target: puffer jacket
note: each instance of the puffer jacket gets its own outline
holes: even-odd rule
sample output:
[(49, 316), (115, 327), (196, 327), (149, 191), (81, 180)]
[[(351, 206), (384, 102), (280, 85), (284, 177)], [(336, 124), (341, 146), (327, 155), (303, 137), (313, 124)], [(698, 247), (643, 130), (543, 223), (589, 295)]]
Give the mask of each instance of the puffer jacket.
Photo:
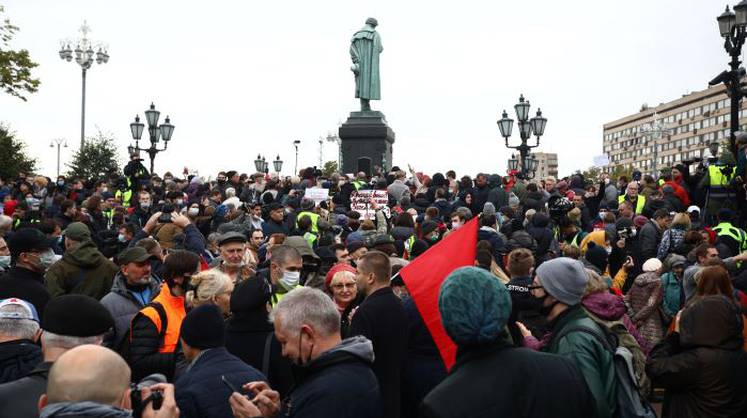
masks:
[(61, 402), (48, 405), (41, 411), (40, 418), (132, 418), (131, 412), (108, 405), (91, 402), (78, 402), (74, 403), (68, 402)]
[[(160, 282), (152, 277), (148, 286), (143, 294), (136, 294), (127, 289), (125, 278), (120, 272), (116, 275), (110, 292), (100, 301), (109, 311), (114, 319), (114, 330), (104, 337), (104, 345), (115, 350), (119, 348), (125, 335), (129, 329), (132, 318), (148, 303), (158, 294), (160, 287)], [(141, 300), (141, 296), (148, 295), (147, 300)]]
[(51, 266), (45, 275), (45, 283), (51, 297), (67, 294), (80, 294), (89, 296), (99, 300), (110, 291), (114, 277), (119, 270), (116, 264), (109, 260), (101, 253), (93, 242), (88, 240), (66, 251), (61, 260)]
[(664, 336), (665, 325), (659, 312), (662, 300), (662, 290), (660, 277), (654, 272), (648, 272), (642, 274), (637, 277), (629, 291), (625, 296), (625, 302), (629, 309), (629, 313), (632, 321), (638, 329), (642, 336), (651, 347), (655, 346)]
[(15, 340), (0, 343), (0, 383), (5, 383), (13, 381), (22, 377), (32, 370), (42, 362), (42, 355), (40, 347), (29, 340)]
[(611, 418), (615, 410), (616, 394), (616, 379), (612, 353), (608, 351), (596, 337), (586, 332), (580, 331), (568, 331), (575, 328), (588, 328), (602, 334), (602, 330), (586, 313), (580, 305), (573, 305), (563, 312), (550, 323), (552, 336), (548, 344), (543, 347), (543, 351), (559, 354), (571, 359), (578, 365), (594, 398), (598, 418)]
[(662, 418), (705, 418), (714, 417), (734, 418), (747, 416), (747, 354), (742, 348), (742, 335), (743, 319), (735, 303), (724, 296), (715, 295), (702, 298), (689, 305), (681, 314), (679, 333), (673, 333), (652, 351), (647, 366), (647, 372), (655, 384), (666, 389), (662, 413)]

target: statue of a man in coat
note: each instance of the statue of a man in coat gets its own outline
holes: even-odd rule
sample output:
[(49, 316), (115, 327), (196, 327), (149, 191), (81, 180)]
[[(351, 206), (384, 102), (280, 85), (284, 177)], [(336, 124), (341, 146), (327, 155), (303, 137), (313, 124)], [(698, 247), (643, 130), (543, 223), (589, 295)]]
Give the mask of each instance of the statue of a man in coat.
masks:
[(371, 111), (370, 104), (370, 100), (380, 100), (380, 88), (379, 55), (383, 50), (380, 36), (375, 29), (378, 24), (377, 20), (373, 18), (368, 18), (365, 23), (364, 27), (353, 35), (351, 42), (350, 53), (353, 64), (351, 68), (355, 76), (356, 86), (355, 97), (360, 99), (361, 105), (361, 111)]

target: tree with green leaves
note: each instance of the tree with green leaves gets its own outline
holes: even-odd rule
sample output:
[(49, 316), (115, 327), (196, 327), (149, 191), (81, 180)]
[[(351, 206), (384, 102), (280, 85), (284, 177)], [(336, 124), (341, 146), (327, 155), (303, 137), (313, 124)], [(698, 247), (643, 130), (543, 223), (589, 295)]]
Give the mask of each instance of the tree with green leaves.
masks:
[(71, 162), (67, 164), (69, 170), (66, 176), (84, 179), (96, 179), (107, 176), (113, 172), (119, 173), (120, 169), (120, 163), (118, 159), (117, 147), (112, 134), (107, 135), (99, 131), (97, 136), (87, 138), (82, 148), (75, 152)]
[(3, 19), (1, 15), (4, 11), (4, 7), (0, 5), (0, 86), (6, 93), (19, 98), (24, 101), (28, 100), (23, 94), (36, 92), (40, 83), (39, 78), (32, 78), (31, 70), (39, 65), (30, 59), (28, 50), (24, 49), (16, 50), (11, 49), (10, 42), (19, 28), (11, 24), (8, 18)]
[(327, 161), (324, 165), (322, 169), (322, 172), (325, 177), (329, 177), (330, 176), (338, 170), (338, 163), (335, 161)]
[(25, 142), (15, 137), (15, 132), (13, 132), (6, 126), (0, 123), (0, 178), (7, 180), (17, 177), (20, 172), (27, 173), (34, 172), (37, 163), (36, 159), (27, 155)]

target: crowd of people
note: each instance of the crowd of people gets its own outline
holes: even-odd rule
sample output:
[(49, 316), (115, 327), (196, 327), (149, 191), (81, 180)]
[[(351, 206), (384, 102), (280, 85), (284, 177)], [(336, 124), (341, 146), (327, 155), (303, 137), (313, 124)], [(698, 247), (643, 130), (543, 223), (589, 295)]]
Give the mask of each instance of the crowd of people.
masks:
[[(580, 174), (529, 180), (516, 173), (456, 177), (455, 171), (426, 175), (411, 168), (347, 175), (308, 168), (291, 177), (221, 171), (213, 181), (191, 174), (148, 174), (136, 154), (122, 172), (95, 179), (48, 177), (25, 172), (0, 183), (0, 417), (348, 417), (363, 418), (503, 416), (522, 417), (747, 417), (747, 233), (743, 230), (744, 202), (738, 201), (744, 164), (725, 152), (718, 161), (698, 167), (678, 163), (655, 178), (635, 171), (631, 176), (587, 178)], [(450, 272), (439, 289), (438, 318), (427, 315), (398, 272), (470, 222), (477, 223), (475, 264)], [(449, 370), (429, 329), (436, 320), (457, 347), (456, 363)], [(360, 196), (369, 196), (362, 210)]]

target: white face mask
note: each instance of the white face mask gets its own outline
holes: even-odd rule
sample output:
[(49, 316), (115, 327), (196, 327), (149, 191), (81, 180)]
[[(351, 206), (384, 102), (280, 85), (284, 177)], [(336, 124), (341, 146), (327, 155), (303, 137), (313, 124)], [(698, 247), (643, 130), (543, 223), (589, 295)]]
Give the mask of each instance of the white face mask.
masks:
[(183, 204), (183, 200), (181, 199), (176, 199), (175, 202), (176, 205), (181, 206)]
[(124, 234), (118, 234), (118, 241), (122, 243), (126, 242), (126, 238)]
[(11, 256), (7, 255), (8, 256), (0, 256), (0, 268), (3, 269), (7, 269), (10, 265), (11, 260)]
[(188, 212), (189, 215), (192, 216), (197, 216), (199, 213), (199, 208), (190, 208)]
[(452, 229), (455, 230), (462, 226), (461, 222), (452, 222)]
[(300, 276), (300, 272), (284, 271), (280, 281), (286, 289), (291, 289), (297, 286), (299, 282)]

